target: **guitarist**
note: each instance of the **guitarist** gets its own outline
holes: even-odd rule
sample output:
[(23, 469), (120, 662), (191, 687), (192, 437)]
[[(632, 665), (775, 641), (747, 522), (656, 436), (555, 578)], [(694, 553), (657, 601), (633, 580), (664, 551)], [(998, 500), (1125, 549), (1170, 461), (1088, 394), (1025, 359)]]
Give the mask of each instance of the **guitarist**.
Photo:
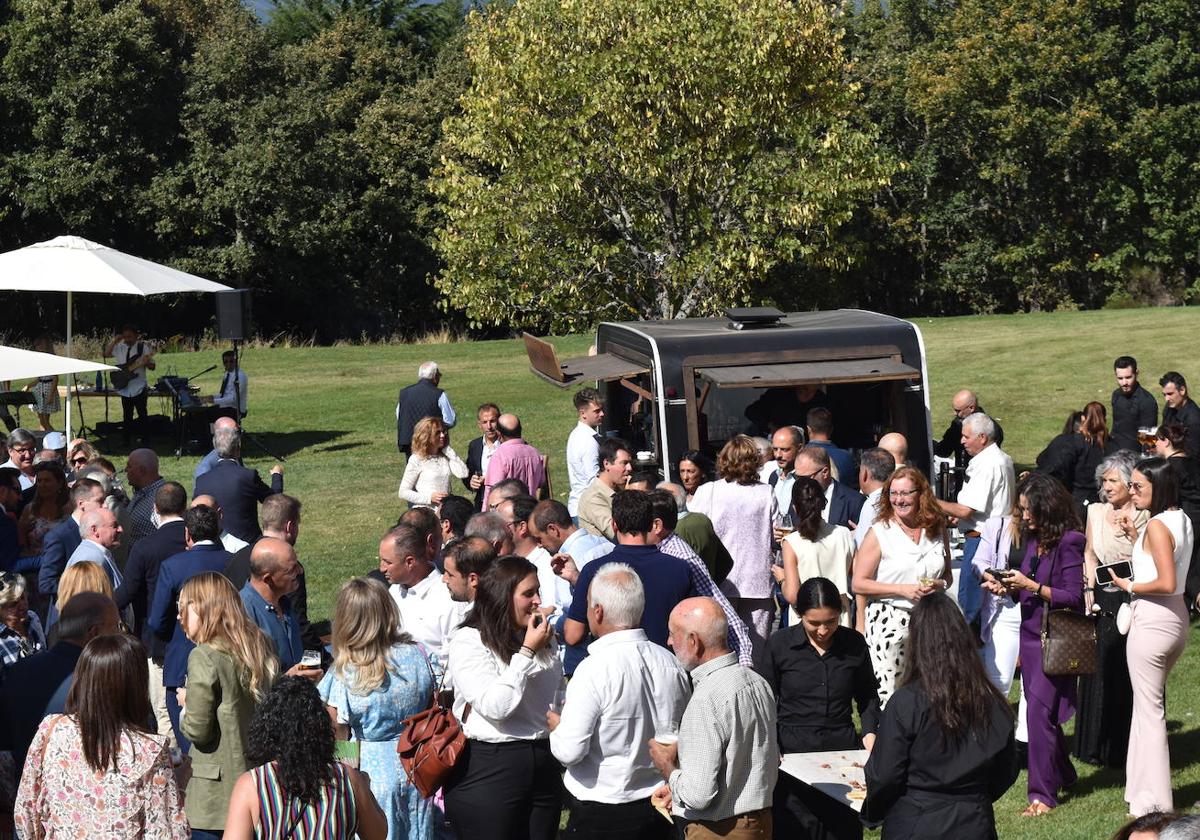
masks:
[(146, 424), (148, 395), (147, 370), (152, 370), (156, 367), (153, 357), (156, 351), (150, 343), (141, 338), (136, 327), (126, 324), (119, 335), (108, 346), (106, 354), (112, 356), (120, 370), (110, 374), (111, 383), (121, 397), (123, 417), (123, 432), (125, 444), (131, 446), (135, 410), (138, 416), (139, 438), (144, 438), (144, 429)]

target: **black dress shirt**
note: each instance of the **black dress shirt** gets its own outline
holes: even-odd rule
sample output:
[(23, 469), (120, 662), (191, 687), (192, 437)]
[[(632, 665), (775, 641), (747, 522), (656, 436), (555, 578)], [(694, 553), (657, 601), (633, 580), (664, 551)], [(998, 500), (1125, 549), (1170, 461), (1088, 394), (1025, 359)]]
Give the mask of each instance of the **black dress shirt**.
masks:
[(1112, 416), (1111, 421), (1111, 433), (1123, 449), (1139, 451), (1138, 432), (1140, 428), (1157, 428), (1158, 404), (1155, 398), (1139, 383), (1128, 396), (1119, 388), (1114, 390), (1111, 397)]
[(996, 836), (991, 806), (1015, 781), (1019, 772), (1015, 760), (1014, 723), (1010, 709), (999, 698), (991, 705), (988, 726), (972, 729), (961, 740), (945, 737), (933, 714), (932, 705), (917, 683), (901, 687), (890, 699), (880, 723), (874, 747), (865, 768), (867, 795), (860, 817), (867, 826), (884, 825), (884, 836), (907, 837), (931, 836), (919, 833), (923, 815), (927, 819), (929, 810), (938, 809), (939, 837), (983, 838)]
[[(966, 452), (961, 443), (962, 431), (962, 419), (955, 416), (943, 434), (941, 440), (934, 442), (934, 451), (937, 456), (945, 458), (955, 457), (957, 466), (964, 467), (969, 463), (970, 457)], [(995, 443), (1003, 449), (1004, 433), (999, 421), (992, 417), (992, 421), (995, 425)], [(977, 412), (987, 414), (982, 406), (977, 406)]]
[(853, 726), (852, 702), (857, 704), (864, 734), (876, 732), (879, 718), (877, 683), (865, 639), (853, 629), (841, 627), (834, 633), (826, 655), (820, 655), (810, 642), (803, 626), (797, 625), (772, 634), (761, 655), (757, 670), (770, 684), (777, 698), (779, 747), (782, 753), (819, 751), (858, 748), (859, 742)]

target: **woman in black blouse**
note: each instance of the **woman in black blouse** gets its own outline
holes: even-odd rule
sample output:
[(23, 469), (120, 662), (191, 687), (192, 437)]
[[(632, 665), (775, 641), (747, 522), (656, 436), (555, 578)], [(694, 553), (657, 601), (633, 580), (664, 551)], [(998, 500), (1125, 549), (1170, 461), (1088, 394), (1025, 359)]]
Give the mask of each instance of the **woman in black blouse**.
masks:
[[(817, 576), (802, 583), (794, 605), (801, 622), (771, 635), (763, 652), (758, 670), (772, 686), (778, 705), (778, 738), (780, 753), (830, 751), (873, 746), (879, 714), (876, 681), (865, 639), (851, 628), (838, 626), (844, 603), (837, 587), (831, 580)], [(814, 840), (861, 840), (862, 827), (853, 811), (824, 794), (781, 773), (775, 789), (773, 812), (775, 836), (807, 838)], [(857, 704), (864, 732), (861, 742), (852, 719), (852, 702)]]
[(911, 611), (906, 672), (882, 715), (874, 748), (865, 768), (867, 794), (861, 817), (868, 826), (883, 826), (883, 840), (935, 840), (939, 838), (993, 840), (997, 837), (992, 805), (1017, 779), (1012, 710), (986, 675), (973, 636), (957, 606), (943, 593), (923, 597)]

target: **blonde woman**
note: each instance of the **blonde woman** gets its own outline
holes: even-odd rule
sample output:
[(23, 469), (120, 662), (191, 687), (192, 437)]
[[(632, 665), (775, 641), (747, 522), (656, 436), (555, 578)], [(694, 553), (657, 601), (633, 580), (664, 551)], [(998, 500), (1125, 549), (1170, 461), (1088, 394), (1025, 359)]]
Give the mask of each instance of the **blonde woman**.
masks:
[[(347, 581), (338, 592), (332, 625), (334, 662), (318, 687), (340, 739), (357, 741), (360, 745), (360, 769), (369, 776), (372, 793), (386, 816), (389, 839), (428, 840), (434, 832), (432, 801), (424, 800), (408, 779), (398, 759), (396, 745), (403, 728), (404, 719), (428, 707), (433, 693), (433, 679), (426, 652), (401, 630), (399, 610), (384, 584), (365, 577)], [(414, 434), (414, 453), (419, 438)]]
[(181, 731), (191, 742), (192, 775), (186, 790), (186, 812), (195, 838), (219, 837), (226, 823), (228, 806), (237, 778), (250, 767), (245, 756), (246, 734), (257, 704), (270, 689), (279, 669), (272, 643), (248, 617), (232, 584), (221, 574), (206, 571), (189, 579), (182, 587), (178, 601), (180, 625), (188, 639), (196, 645), (188, 657), (186, 692), (179, 690), (179, 701), (184, 710), (180, 724)]
[(414, 506), (436, 507), (450, 492), (452, 475), (460, 479), (466, 479), (469, 473), (467, 466), (448, 444), (449, 436), (445, 425), (441, 418), (423, 418), (415, 427), (409, 456), (399, 489), (399, 497)]
[(102, 566), (92, 561), (83, 561), (66, 568), (59, 581), (56, 599), (56, 610), (60, 615), (64, 606), (73, 596), (82, 592), (97, 592), (113, 598), (114, 592), (110, 581)]

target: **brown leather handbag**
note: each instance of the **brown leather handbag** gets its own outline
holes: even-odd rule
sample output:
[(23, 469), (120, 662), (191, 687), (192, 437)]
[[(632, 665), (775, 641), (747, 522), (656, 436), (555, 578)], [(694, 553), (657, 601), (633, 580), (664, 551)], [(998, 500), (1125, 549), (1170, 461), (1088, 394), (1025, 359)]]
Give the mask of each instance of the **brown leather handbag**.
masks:
[[(400, 761), (411, 782), (424, 798), (432, 797), (446, 782), (465, 747), (466, 739), (462, 726), (449, 707), (443, 706), (440, 701), (441, 685), (435, 682), (431, 704), (428, 708), (405, 719), (404, 728), (396, 745)], [(470, 714), (471, 707), (468, 703), (464, 710), (463, 723)]]
[(1041, 638), (1042, 670), (1048, 676), (1078, 676), (1095, 674), (1097, 670), (1097, 619), (1066, 609), (1051, 610), (1048, 604), (1043, 607)]

